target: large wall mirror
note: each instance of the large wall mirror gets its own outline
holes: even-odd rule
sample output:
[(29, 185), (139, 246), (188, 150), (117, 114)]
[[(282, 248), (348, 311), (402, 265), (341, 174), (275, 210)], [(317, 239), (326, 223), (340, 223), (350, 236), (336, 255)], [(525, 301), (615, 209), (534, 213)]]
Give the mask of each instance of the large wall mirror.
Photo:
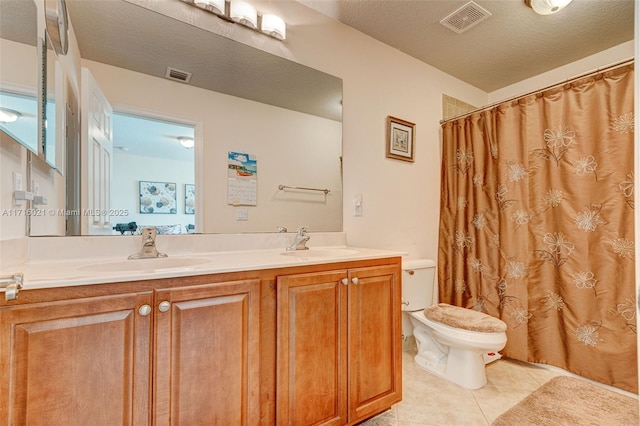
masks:
[[(202, 20), (218, 18), (178, 0), (175, 7), (193, 8), (191, 24), (125, 1), (65, 1), (72, 31), (70, 55), (75, 47), (80, 64), (77, 77), (80, 90), (82, 151), (79, 170), (68, 170), (66, 180), (80, 181), (80, 206), (69, 210), (66, 215), (76, 215), (83, 224), (67, 229), (66, 235), (135, 234), (139, 226), (156, 226), (161, 233), (216, 233), (277, 232), (280, 226), (293, 231), (297, 226), (308, 225), (313, 232), (342, 231), (342, 80), (338, 78), (207, 31), (193, 22), (194, 14), (202, 13)], [(66, 199), (77, 198), (77, 194), (67, 194)]]

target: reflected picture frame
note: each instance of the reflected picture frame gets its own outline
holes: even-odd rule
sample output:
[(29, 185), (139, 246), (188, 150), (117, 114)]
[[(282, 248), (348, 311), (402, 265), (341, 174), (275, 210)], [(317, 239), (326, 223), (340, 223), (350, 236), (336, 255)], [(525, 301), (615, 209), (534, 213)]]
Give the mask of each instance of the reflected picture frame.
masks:
[(177, 214), (176, 197), (176, 184), (172, 182), (139, 181), (139, 214)]
[(184, 214), (195, 214), (195, 184), (184, 184), (185, 189), (184, 191), (185, 195), (185, 199)]
[(386, 157), (409, 162), (414, 162), (415, 143), (415, 123), (410, 122), (393, 116), (387, 116), (387, 123)]

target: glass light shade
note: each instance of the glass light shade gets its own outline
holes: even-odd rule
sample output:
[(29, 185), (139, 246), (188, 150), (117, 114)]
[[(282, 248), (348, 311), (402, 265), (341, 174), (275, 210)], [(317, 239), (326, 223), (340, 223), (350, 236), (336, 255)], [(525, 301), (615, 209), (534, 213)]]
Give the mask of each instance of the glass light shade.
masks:
[(0, 122), (3, 123), (11, 123), (17, 121), (18, 119), (21, 115), (19, 112), (9, 109), (5, 108), (0, 108)]
[(225, 15), (225, 0), (194, 0), (194, 4), (200, 7), (219, 15)]
[(181, 145), (185, 148), (189, 149), (194, 147), (195, 143), (194, 144), (194, 139), (187, 137), (178, 137), (178, 140)]
[(549, 15), (557, 12), (567, 6), (573, 0), (529, 0), (528, 5), (537, 13), (541, 15)]
[(230, 16), (232, 20), (236, 22), (254, 29), (257, 28), (257, 12), (255, 8), (250, 4), (244, 1), (240, 0), (232, 0), (230, 6)]
[(261, 31), (266, 34), (283, 41), (286, 37), (286, 25), (283, 19), (278, 16), (271, 14), (263, 14), (261, 22)]

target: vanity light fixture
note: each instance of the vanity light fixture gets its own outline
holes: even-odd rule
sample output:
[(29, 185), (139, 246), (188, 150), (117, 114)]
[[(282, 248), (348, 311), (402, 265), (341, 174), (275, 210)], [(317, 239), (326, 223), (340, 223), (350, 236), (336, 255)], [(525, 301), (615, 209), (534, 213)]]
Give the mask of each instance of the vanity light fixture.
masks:
[(225, 15), (226, 11), (226, 0), (194, 0), (195, 5), (218, 15)]
[(262, 14), (257, 11), (255, 7), (248, 2), (243, 0), (180, 0), (182, 1), (212, 13), (229, 22), (234, 22), (256, 31), (260, 32), (279, 40), (285, 40), (286, 36), (286, 24), (284, 20), (277, 15), (269, 14)]
[(555, 13), (559, 11), (568, 5), (573, 0), (524, 0), (525, 4), (532, 9), (537, 13), (541, 15), (549, 15)]
[(0, 123), (6, 124), (7, 123), (12, 123), (16, 121), (21, 117), (21, 113), (17, 111), (6, 108), (0, 107)]
[(179, 137), (177, 138), (180, 144), (185, 148), (190, 149), (194, 147), (195, 143), (193, 138), (187, 137)]
[(283, 41), (286, 37), (286, 25), (283, 19), (276, 15), (270, 14), (263, 14), (261, 21), (261, 31), (266, 34)]
[(247, 2), (240, 0), (233, 0), (230, 4), (230, 16), (232, 20), (236, 22), (249, 27), (249, 28), (256, 29), (258, 26), (258, 16), (257, 11), (252, 5)]

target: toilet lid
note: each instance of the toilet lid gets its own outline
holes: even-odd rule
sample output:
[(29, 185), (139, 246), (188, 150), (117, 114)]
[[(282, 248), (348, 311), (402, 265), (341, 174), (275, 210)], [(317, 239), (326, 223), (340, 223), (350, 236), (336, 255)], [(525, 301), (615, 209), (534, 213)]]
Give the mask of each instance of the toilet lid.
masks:
[(451, 327), (472, 331), (491, 333), (498, 333), (506, 331), (507, 327), (506, 323), (497, 318), (491, 316), (484, 313), (443, 303), (427, 307), (424, 311), (425, 317), (433, 321), (436, 321)]

